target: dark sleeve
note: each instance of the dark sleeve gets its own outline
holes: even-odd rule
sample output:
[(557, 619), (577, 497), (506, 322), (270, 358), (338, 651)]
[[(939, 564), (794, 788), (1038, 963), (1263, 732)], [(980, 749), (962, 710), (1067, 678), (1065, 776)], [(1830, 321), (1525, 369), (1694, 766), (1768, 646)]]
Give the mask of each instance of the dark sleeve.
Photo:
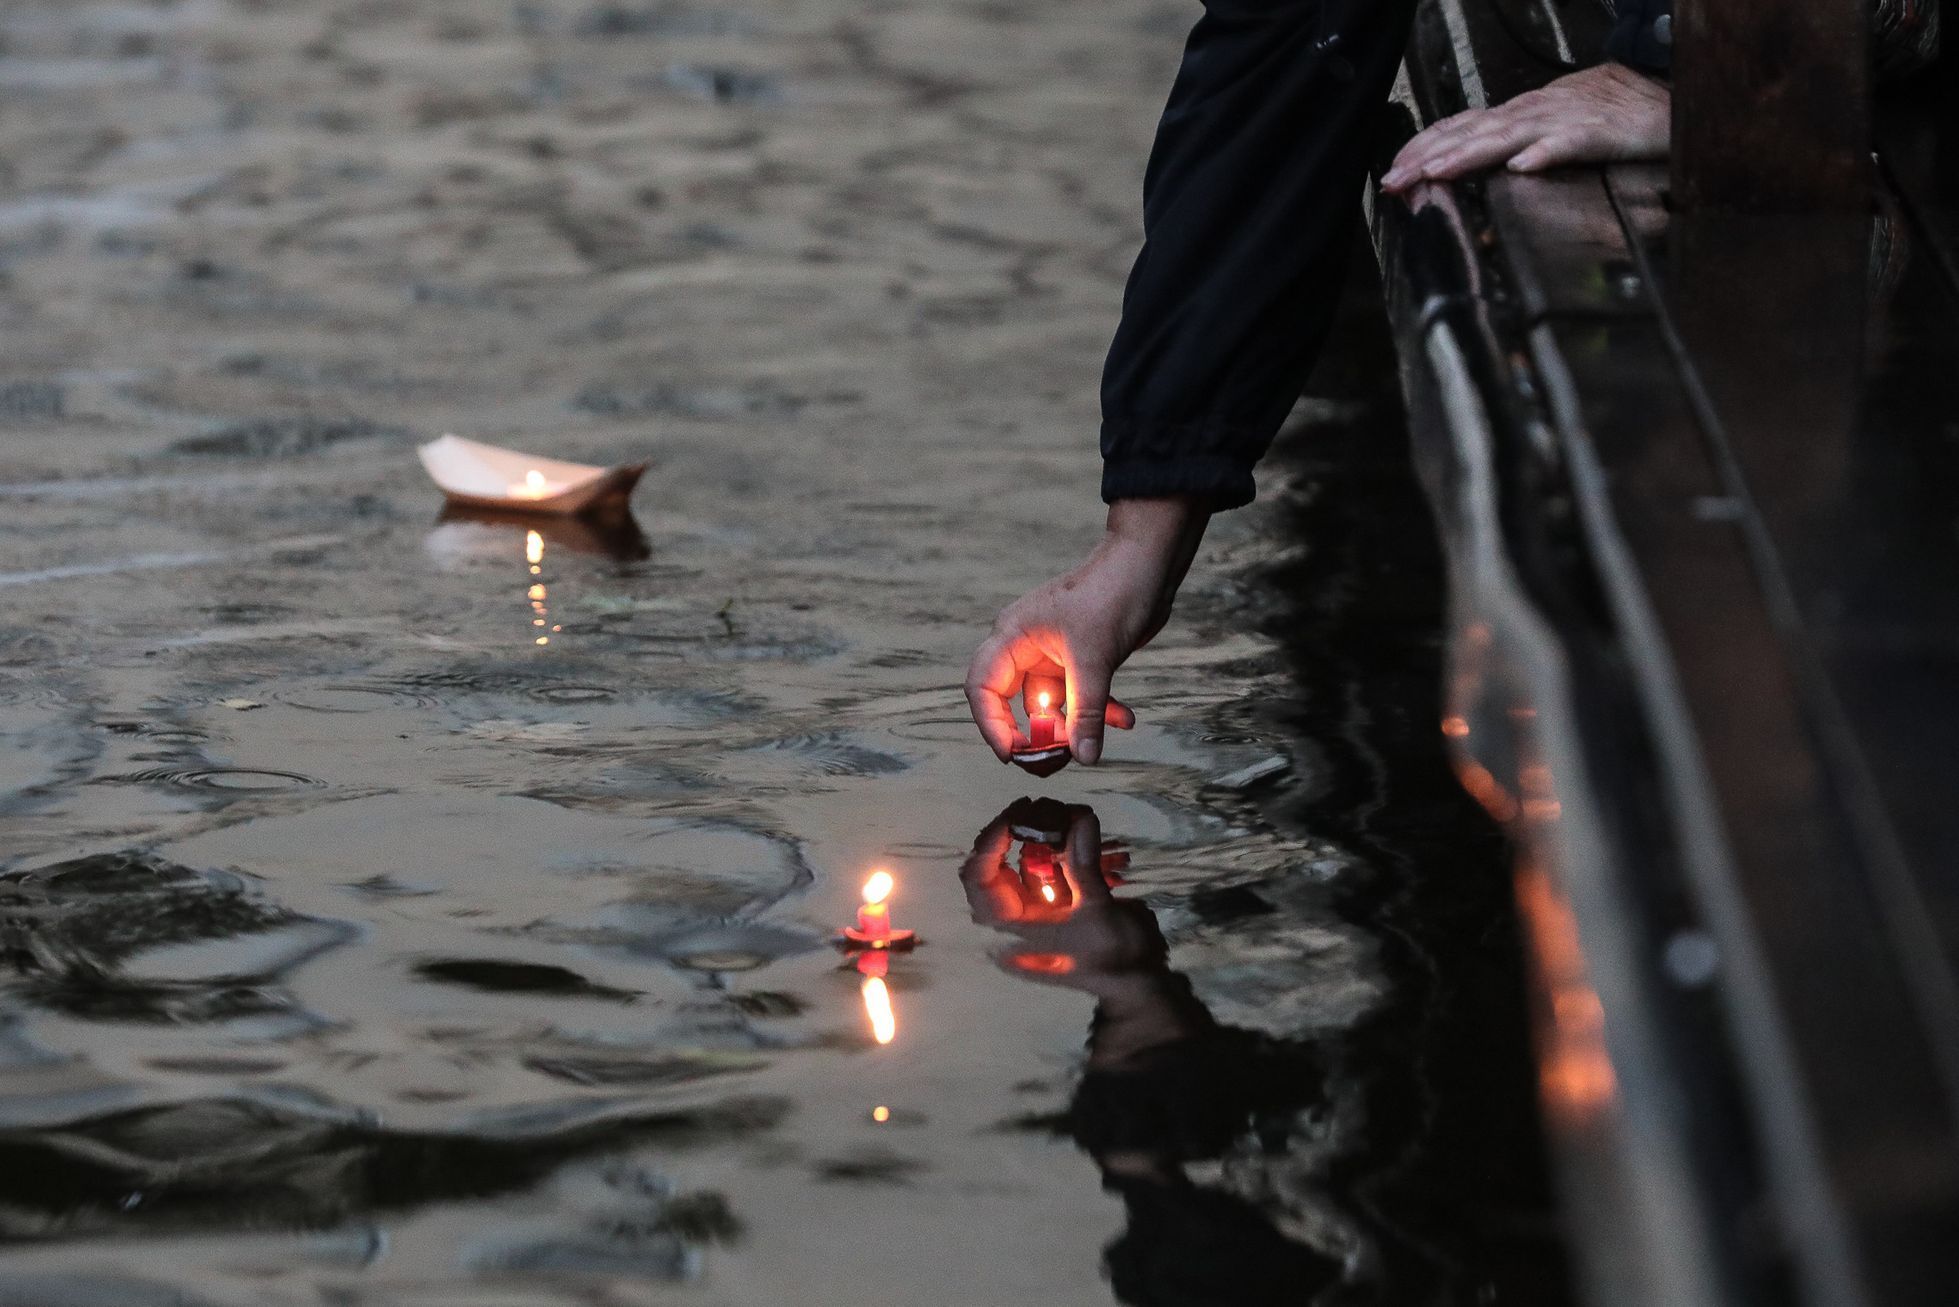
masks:
[(1610, 59), (1650, 75), (1664, 77), (1669, 73), (1672, 44), (1672, 0), (1616, 0), (1615, 21), (1606, 41), (1606, 54)]
[(1127, 284), (1121, 318), (1102, 377), (1104, 500), (1183, 494), (1203, 496), (1219, 509), (1241, 506), (1254, 497), (1253, 469), (1300, 393), (1339, 298), (1376, 119), (1403, 53), (1415, 0), (1209, 0), (1189, 39), (1148, 163), (1144, 193), (1145, 240)]

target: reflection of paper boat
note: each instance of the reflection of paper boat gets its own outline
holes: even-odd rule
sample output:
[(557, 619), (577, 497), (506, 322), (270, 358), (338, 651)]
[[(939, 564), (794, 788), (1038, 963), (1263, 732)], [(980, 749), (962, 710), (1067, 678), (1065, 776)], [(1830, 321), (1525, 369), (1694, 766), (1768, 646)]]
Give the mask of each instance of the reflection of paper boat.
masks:
[[(484, 508), (450, 502), (445, 505), (437, 521), (441, 526), (478, 526), (536, 530), (548, 546), (623, 561), (641, 561), (651, 556), (651, 545), (629, 508), (619, 503), (607, 503), (578, 516), (560, 516), (544, 519), (523, 509)], [(466, 539), (445, 552), (469, 552)], [(440, 553), (442, 542), (435, 542)]]
[(644, 464), (610, 468), (553, 460), (446, 435), (417, 450), (427, 472), (452, 503), (484, 508), (555, 514), (577, 514), (609, 502), (624, 503), (646, 468)]

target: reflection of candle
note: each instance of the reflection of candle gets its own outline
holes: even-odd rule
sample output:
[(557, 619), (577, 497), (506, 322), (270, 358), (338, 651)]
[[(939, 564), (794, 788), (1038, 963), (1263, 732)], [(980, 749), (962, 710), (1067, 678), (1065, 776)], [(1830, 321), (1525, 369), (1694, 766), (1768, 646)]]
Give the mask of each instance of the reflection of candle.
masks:
[(857, 929), (874, 948), (889, 942), (891, 934), (888, 899), (893, 887), (893, 879), (888, 872), (879, 869), (866, 882), (863, 889), (863, 902), (858, 912)]
[(1029, 713), (1029, 730), (1030, 748), (1044, 749), (1054, 746), (1056, 719), (1050, 709), (1051, 695), (1043, 690), (1037, 697), (1037, 706)]
[(544, 547), (543, 537), (534, 529), (526, 532), (526, 556), (530, 566), (530, 574), (535, 575), (540, 574)]
[(1057, 906), (1065, 901), (1072, 902), (1072, 897), (1063, 882), (1061, 869), (1057, 863), (1056, 850), (1051, 846), (1041, 842), (1029, 841), (1021, 847), (1021, 871), (1024, 884), (1039, 897), (1044, 906)]
[(880, 1045), (890, 1044), (895, 1037), (895, 1015), (891, 1004), (888, 987), (884, 979), (876, 976), (870, 976), (863, 979), (862, 994), (874, 1037)]

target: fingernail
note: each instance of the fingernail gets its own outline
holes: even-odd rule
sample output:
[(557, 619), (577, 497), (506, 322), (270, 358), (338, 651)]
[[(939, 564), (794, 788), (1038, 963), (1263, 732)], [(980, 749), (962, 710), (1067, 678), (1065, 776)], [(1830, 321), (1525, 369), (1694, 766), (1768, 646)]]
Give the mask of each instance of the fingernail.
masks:
[(1396, 167), (1389, 170), (1382, 178), (1382, 186), (1391, 188), (1399, 185), (1405, 180), (1407, 175), (1404, 169)]
[(1094, 765), (1099, 761), (1100, 742), (1091, 738), (1084, 737), (1075, 743), (1073, 751), (1077, 759), (1086, 765)]

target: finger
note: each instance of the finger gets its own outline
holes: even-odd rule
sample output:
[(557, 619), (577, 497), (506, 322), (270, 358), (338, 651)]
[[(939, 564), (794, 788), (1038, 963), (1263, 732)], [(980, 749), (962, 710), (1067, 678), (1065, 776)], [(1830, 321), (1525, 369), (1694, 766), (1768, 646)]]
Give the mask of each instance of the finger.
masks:
[(1111, 697), (1107, 700), (1106, 724), (1117, 729), (1129, 730), (1135, 726), (1136, 716), (1133, 710), (1115, 698)]
[(1012, 846), (1011, 824), (1006, 812), (1001, 812), (975, 839), (972, 851), (963, 864), (960, 875), (974, 919), (981, 922), (1011, 920), (1019, 915), (1020, 904), (1017, 878), (1012, 875), (1006, 860)]
[(971, 860), (990, 860), (996, 863), (1002, 861), (1010, 849), (1013, 841), (1010, 809), (1001, 812), (974, 838)]
[(1466, 138), (1452, 149), (1424, 165), (1424, 177), (1431, 180), (1456, 178), (1505, 161), (1544, 138), (1546, 129), (1538, 122), (1509, 122), (1485, 132)]
[(1532, 140), (1555, 130), (1565, 118), (1552, 106), (1525, 99), (1488, 112), (1461, 116), (1462, 126), (1448, 133), (1439, 133), (1404, 164), (1397, 160), (1397, 168), (1408, 175), (1397, 178), (1397, 185), (1404, 187), (1420, 180), (1456, 177), (1470, 170), (1498, 161), (1505, 155), (1490, 156), (1489, 151), (1521, 148)]
[(1448, 150), (1463, 136), (1482, 127), (1491, 116), (1489, 110), (1471, 110), (1440, 120), (1424, 129), (1405, 143), (1382, 178), (1382, 184), (1390, 190), (1399, 189), (1419, 179), (1426, 164)]
[(1072, 818), (1067, 833), (1066, 856), (1063, 864), (1077, 903), (1105, 900), (1110, 897), (1107, 885), (1101, 873), (1102, 837), (1099, 819), (1092, 809), (1078, 805), (1070, 808)]
[(1088, 765), (1095, 765), (1101, 756), (1110, 682), (1110, 671), (1094, 664), (1070, 664), (1067, 670), (1067, 722), (1071, 752), (1075, 758)]
[(973, 656), (965, 686), (965, 694), (976, 725), (992, 751), (1004, 763), (1009, 761), (1016, 743), (1018, 725), (1011, 707), (1010, 696), (1018, 687), (1018, 672), (1012, 657), (1009, 638), (996, 636), (983, 643)]

